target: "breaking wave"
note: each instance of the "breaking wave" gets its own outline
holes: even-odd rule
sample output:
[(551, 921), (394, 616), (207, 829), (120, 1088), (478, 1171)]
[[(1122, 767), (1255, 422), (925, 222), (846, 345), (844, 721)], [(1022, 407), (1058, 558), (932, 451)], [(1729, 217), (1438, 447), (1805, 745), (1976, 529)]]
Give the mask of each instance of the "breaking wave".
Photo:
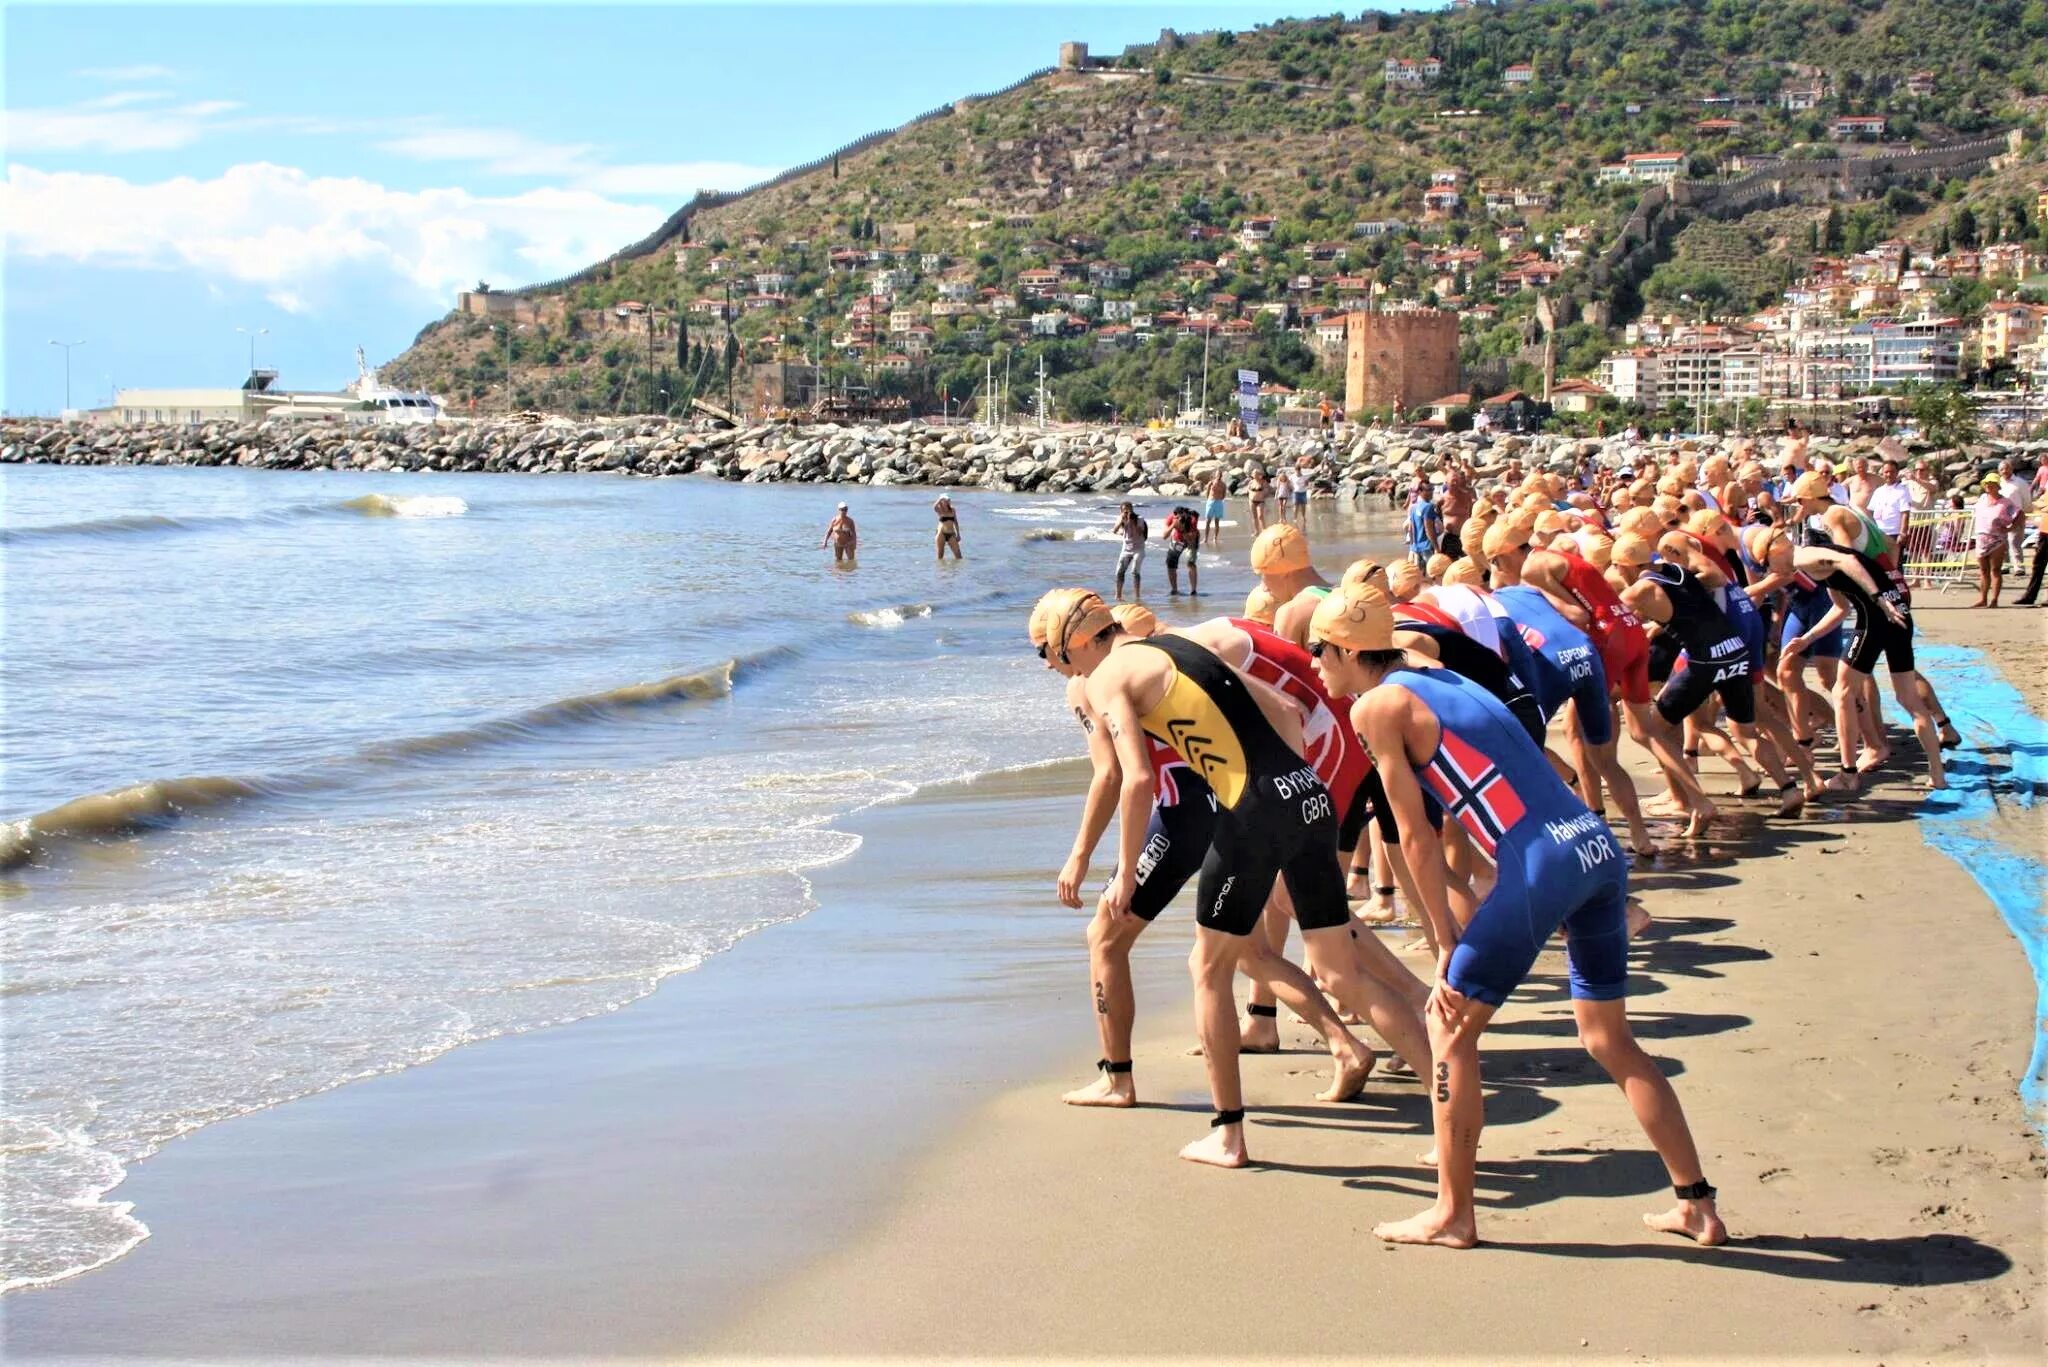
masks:
[(412, 518), (459, 517), (470, 511), (465, 499), (450, 495), (396, 495), (373, 493), (343, 501), (293, 505), (254, 515), (200, 515), (133, 514), (63, 523), (0, 529), (0, 545), (83, 539), (102, 539), (279, 524), (310, 518), (345, 516)]
[(52, 809), (0, 826), (0, 870), (14, 869), (64, 844), (140, 834), (196, 812), (250, 799), (305, 795), (344, 786), (366, 772), (411, 760), (545, 735), (553, 729), (605, 720), (639, 709), (729, 697), (740, 671), (766, 668), (794, 657), (795, 650), (785, 647), (724, 661), (705, 669), (558, 700), (469, 727), (378, 743), (310, 770), (276, 777), (199, 776), (151, 780), (70, 800)]
[(931, 616), (934, 610), (932, 605), (924, 603), (911, 603), (865, 611), (857, 611), (848, 614), (848, 620), (855, 625), (877, 627), (898, 627), (910, 620), (925, 618)]

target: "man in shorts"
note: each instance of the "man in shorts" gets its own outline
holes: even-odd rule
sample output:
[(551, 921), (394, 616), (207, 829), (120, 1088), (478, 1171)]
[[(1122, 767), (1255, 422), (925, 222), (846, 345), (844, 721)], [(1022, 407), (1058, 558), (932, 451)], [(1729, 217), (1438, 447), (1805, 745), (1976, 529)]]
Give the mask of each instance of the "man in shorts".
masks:
[(1205, 490), (1205, 536), (1211, 545), (1220, 543), (1221, 526), (1226, 510), (1228, 487), (1220, 463), (1211, 476)]
[[(1644, 1220), (1649, 1227), (1713, 1246), (1727, 1238), (1679, 1100), (1658, 1065), (1635, 1042), (1627, 1020), (1627, 871), (1608, 827), (1568, 790), (1507, 711), (1484, 690), (1444, 670), (1413, 670), (1392, 646), (1393, 617), (1385, 596), (1367, 584), (1334, 593), (1318, 610), (1311, 626), (1319, 664), (1331, 693), (1355, 696), (1351, 720), (1374, 760), (1441, 951), (1426, 1014), (1432, 1049), (1431, 1095), (1438, 1175), (1437, 1201), (1420, 1215), (1375, 1226), (1375, 1235), (1389, 1242), (1469, 1248), (1478, 1241), (1474, 1193), (1476, 1156), (1484, 1116), (1478, 1040), (1495, 1013), (1529, 973), (1546, 941), (1561, 928), (1565, 932), (1573, 1009), (1580, 1042), (1619, 1086), (1667, 1170), (1678, 1205)], [(1424, 793), (1494, 863), (1495, 881), (1466, 926), (1457, 924), (1445, 893), (1442, 843), (1431, 822)]]

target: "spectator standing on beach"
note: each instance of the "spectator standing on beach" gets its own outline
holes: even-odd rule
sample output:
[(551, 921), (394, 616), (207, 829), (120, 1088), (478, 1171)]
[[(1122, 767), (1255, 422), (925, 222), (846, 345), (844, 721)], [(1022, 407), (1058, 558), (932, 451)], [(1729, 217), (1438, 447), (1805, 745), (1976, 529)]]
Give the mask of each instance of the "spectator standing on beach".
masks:
[(1206, 501), (1205, 512), (1206, 538), (1213, 545), (1220, 542), (1221, 523), (1225, 513), (1228, 488), (1220, 463), (1209, 480), (1205, 491)]
[(1997, 473), (2001, 483), (2002, 496), (2015, 508), (2015, 517), (2008, 531), (2008, 551), (2007, 562), (2017, 575), (2025, 569), (2024, 543), (2027, 526), (2035, 499), (2034, 482), (2030, 477), (2016, 473), (2012, 460), (2007, 459), (2000, 462)]
[(1972, 607), (1997, 607), (2002, 590), (2010, 527), (2018, 520), (2018, 510), (2002, 494), (2001, 480), (1995, 474), (1984, 477), (1980, 496), (1972, 509), (1978, 572), (1979, 595)]
[(1474, 494), (1463, 466), (1454, 464), (1451, 468), (1442, 495), (1441, 513), (1443, 528), (1440, 544), (1441, 551), (1455, 559), (1465, 554), (1462, 538), (1465, 526), (1473, 511)]
[(1176, 506), (1166, 520), (1165, 540), (1166, 544), (1165, 559), (1170, 595), (1179, 596), (1178, 569), (1184, 555), (1186, 560), (1190, 596), (1199, 596), (1197, 557), (1202, 542), (1201, 519), (1192, 507)]
[(1142, 599), (1141, 575), (1142, 566), (1149, 534), (1149, 525), (1135, 510), (1134, 505), (1129, 501), (1122, 503), (1116, 529), (1122, 539), (1121, 547), (1116, 567), (1115, 584), (1116, 600), (1123, 601), (1126, 575), (1130, 577), (1133, 599)]
[(1909, 549), (1905, 537), (1908, 518), (1913, 506), (1911, 491), (1900, 477), (1900, 468), (1897, 460), (1886, 460), (1880, 469), (1880, 480), (1867, 499), (1866, 510), (1879, 529), (1884, 532), (1896, 548), (1900, 573), (1905, 572)]
[(848, 510), (848, 503), (842, 502), (837, 505), (835, 516), (828, 524), (820, 549), (829, 544), (833, 550), (835, 564), (853, 564), (857, 549), (857, 527)]
[(1254, 537), (1266, 527), (1266, 503), (1272, 488), (1262, 467), (1254, 465), (1248, 485), (1248, 495), (1250, 510), (1251, 532)]
[(1440, 510), (1426, 492), (1418, 491), (1409, 504), (1407, 519), (1407, 547), (1411, 560), (1419, 566), (1424, 565), (1437, 553), (1441, 537), (1442, 525)]
[(2036, 480), (2038, 485), (2034, 507), (2037, 538), (2032, 568), (2025, 592), (2015, 601), (2016, 605), (2031, 607), (2042, 606), (2037, 601), (2043, 582), (2044, 565), (2048, 565), (2048, 495), (2048, 468), (2048, 464), (2044, 464), (2037, 472)]
[(1287, 467), (1283, 464), (1278, 470), (1273, 481), (1273, 492), (1274, 512), (1279, 522), (1286, 523), (1291, 521), (1294, 488), (1293, 479)]

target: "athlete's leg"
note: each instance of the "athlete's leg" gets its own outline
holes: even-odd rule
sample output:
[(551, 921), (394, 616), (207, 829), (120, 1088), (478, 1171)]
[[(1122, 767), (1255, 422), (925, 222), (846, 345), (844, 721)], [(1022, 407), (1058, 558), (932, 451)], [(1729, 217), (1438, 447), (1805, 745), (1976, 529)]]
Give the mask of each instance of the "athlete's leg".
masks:
[[(1274, 1053), (1279, 1049), (1278, 1027), (1274, 991), (1247, 969), (1247, 976), (1252, 978), (1248, 999), (1249, 1011), (1240, 1025), (1240, 1053)], [(1282, 884), (1276, 881), (1267, 901), (1259, 926), (1251, 935), (1263, 955), (1284, 961), (1288, 932), (1293, 920), (1293, 908)]]
[(1473, 1195), (1476, 1156), (1484, 1118), (1478, 1040), (1497, 1008), (1471, 1000), (1449, 1022), (1432, 1013), (1428, 1020), (1428, 1040), (1435, 1061), (1426, 1075), (1429, 1080), (1438, 1182), (1436, 1203), (1415, 1217), (1375, 1225), (1374, 1235), (1389, 1242), (1430, 1244), (1469, 1249), (1477, 1240)]
[(1419, 1076), (1426, 1072), (1430, 1059), (1428, 1038), (1417, 1007), (1405, 992), (1390, 987), (1363, 969), (1359, 944), (1370, 941), (1390, 960), (1393, 956), (1370, 935), (1354, 941), (1348, 925), (1303, 931), (1304, 951), (1311, 972), (1333, 999), (1369, 1024)]
[(1624, 703), (1624, 713), (1630, 736), (1655, 759), (1673, 796), (1689, 816), (1685, 835), (1692, 839), (1700, 835), (1719, 810), (1708, 798), (1679, 751), (1676, 729), (1667, 726), (1651, 704)]
[[(1641, 1128), (1660, 1156), (1675, 1186), (1687, 1186), (1704, 1179), (1698, 1153), (1676, 1092), (1656, 1064), (1634, 1039), (1627, 1020), (1625, 999), (1608, 1000), (1575, 999), (1573, 1005), (1581, 1043), (1623, 1091)], [(1704, 1245), (1723, 1243), (1727, 1234), (1711, 1199), (1681, 1200), (1670, 1212), (1642, 1217), (1651, 1229), (1685, 1235)]]
[[(1353, 1099), (1363, 1087), (1374, 1066), (1375, 1054), (1346, 1027), (1308, 972), (1269, 950), (1265, 938), (1257, 932), (1243, 940), (1239, 968), (1268, 998), (1277, 998), (1319, 1034), (1331, 1051), (1336, 1073), (1329, 1089), (1317, 1095), (1319, 1100), (1334, 1101)], [(1277, 1026), (1273, 1019), (1253, 1016), (1251, 1022)]]
[(1130, 950), (1149, 922), (1133, 915), (1115, 917), (1099, 906), (1087, 930), (1091, 975), (1091, 990), (1105, 1068), (1096, 1082), (1064, 1094), (1065, 1103), (1085, 1106), (1126, 1107), (1136, 1105), (1134, 1078), (1129, 1069), (1136, 1008), (1129, 963)]
[(1933, 790), (1947, 787), (1940, 743), (1940, 730), (1933, 711), (1927, 704), (1916, 686), (1919, 676), (1915, 670), (1892, 671), (1891, 680), (1895, 697), (1911, 716), (1913, 729), (1926, 757), (1928, 772), (1927, 786)]
[(1238, 1022), (1232, 984), (1243, 949), (1243, 937), (1198, 925), (1189, 964), (1193, 984), (1196, 1025), (1215, 1111), (1219, 1117), (1238, 1116), (1235, 1122), (1212, 1126), (1210, 1133), (1183, 1148), (1182, 1158), (1222, 1167), (1243, 1167), (1247, 1162), (1242, 1123), (1242, 1092), (1238, 1056)]

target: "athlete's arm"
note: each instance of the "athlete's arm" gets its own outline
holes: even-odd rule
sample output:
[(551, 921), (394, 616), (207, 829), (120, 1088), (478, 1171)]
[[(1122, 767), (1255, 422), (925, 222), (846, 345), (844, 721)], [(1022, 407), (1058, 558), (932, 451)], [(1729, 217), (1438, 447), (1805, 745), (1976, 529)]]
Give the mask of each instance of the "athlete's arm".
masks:
[(1059, 902), (1071, 908), (1081, 908), (1080, 887), (1086, 880), (1091, 858), (1115, 811), (1121, 776), (1117, 753), (1100, 720), (1087, 705), (1085, 684), (1079, 678), (1069, 683), (1068, 699), (1086, 734), (1092, 772), (1079, 827), (1070, 854), (1059, 873), (1055, 887)]
[(1416, 704), (1413, 695), (1397, 686), (1382, 685), (1361, 696), (1352, 708), (1352, 723), (1372, 758), (1385, 790), (1389, 810), (1400, 833), (1399, 847), (1414, 881), (1416, 895), (1434, 933), (1441, 954), (1446, 956), (1459, 940), (1459, 925), (1450, 912), (1442, 840), (1430, 823), (1410, 756), (1411, 714)]
[(1523, 583), (1539, 590), (1568, 621), (1582, 630), (1590, 630), (1593, 616), (1564, 585), (1563, 574), (1566, 564), (1560, 556), (1542, 552), (1532, 552), (1525, 560), (1521, 573)]
[(1108, 890), (1103, 895), (1103, 903), (1112, 916), (1126, 915), (1135, 892), (1136, 872), (1155, 795), (1152, 774), (1143, 731), (1125, 679), (1116, 679), (1099, 699), (1091, 688), (1091, 701), (1100, 702), (1097, 711), (1108, 734), (1122, 774), (1118, 802), (1118, 868)]
[(1847, 617), (1848, 605), (1840, 595), (1830, 592), (1831, 603), (1828, 611), (1820, 620), (1786, 644), (1785, 649), (1803, 653), (1814, 642), (1828, 635)]
[(1772, 540), (1766, 563), (1767, 573), (1749, 586), (1746, 592), (1753, 602), (1761, 602), (1771, 593), (1789, 584), (1795, 575), (1792, 551), (1789, 543), (1784, 537), (1777, 537)]

